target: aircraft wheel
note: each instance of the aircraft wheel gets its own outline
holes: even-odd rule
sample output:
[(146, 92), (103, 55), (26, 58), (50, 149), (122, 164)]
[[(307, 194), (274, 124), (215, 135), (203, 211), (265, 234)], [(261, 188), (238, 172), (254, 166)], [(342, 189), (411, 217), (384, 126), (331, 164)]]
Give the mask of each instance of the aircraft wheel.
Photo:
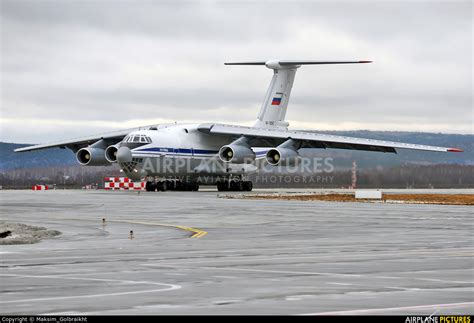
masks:
[(246, 181), (243, 183), (244, 189), (244, 191), (252, 191), (253, 187), (253, 183), (250, 181)]
[(231, 186), (230, 190), (233, 191), (243, 191), (243, 182), (241, 181), (232, 181), (231, 184)]
[(173, 181), (166, 180), (165, 182), (164, 180), (164, 182), (166, 186), (166, 190), (175, 190), (175, 186)]
[(146, 191), (150, 192), (151, 191), (155, 191), (156, 189), (157, 188), (155, 183), (150, 181), (147, 181), (145, 187)]
[(187, 186), (186, 183), (180, 182), (182, 181), (177, 181), (176, 184), (175, 190), (180, 191), (186, 191)]
[(168, 188), (167, 181), (161, 181), (159, 184), (159, 191), (167, 191)]

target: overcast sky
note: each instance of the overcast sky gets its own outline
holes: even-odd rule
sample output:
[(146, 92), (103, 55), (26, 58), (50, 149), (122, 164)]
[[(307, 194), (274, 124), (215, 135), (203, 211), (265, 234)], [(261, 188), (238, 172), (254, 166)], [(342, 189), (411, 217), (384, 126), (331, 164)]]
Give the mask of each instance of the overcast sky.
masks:
[(373, 60), (374, 64), (318, 66), (303, 66), (297, 73), (287, 114), (291, 127), (301, 129), (343, 130), (351, 129), (428, 131), (451, 133), (473, 133), (472, 78), (472, 1), (422, 2), (418, 1), (272, 2), (197, 2), (121, 1), (1, 1), (1, 132), (0, 141), (36, 143), (47, 142), (118, 129), (164, 122), (221, 122), (250, 125), (254, 122), (273, 72), (263, 66), (223, 66), (225, 61), (270, 59)]

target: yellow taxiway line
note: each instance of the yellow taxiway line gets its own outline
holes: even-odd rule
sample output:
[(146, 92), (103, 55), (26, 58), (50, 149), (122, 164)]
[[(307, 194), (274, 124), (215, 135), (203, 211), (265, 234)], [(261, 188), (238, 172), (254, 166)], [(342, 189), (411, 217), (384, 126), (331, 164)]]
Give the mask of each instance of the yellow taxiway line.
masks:
[(194, 233), (189, 237), (194, 238), (200, 238), (208, 234), (208, 232), (199, 229), (188, 227), (177, 225), (168, 224), (153, 222), (132, 221), (130, 220), (107, 220), (107, 222), (115, 222), (124, 223), (137, 224), (150, 225), (166, 227), (171, 227), (191, 232)]
[[(189, 237), (192, 238), (199, 238), (203, 237), (209, 233), (207, 232), (199, 229), (183, 226), (178, 225), (168, 224), (153, 222), (147, 222), (127, 220), (108, 220), (107, 218), (106, 222), (124, 223), (137, 224), (149, 225), (165, 227), (170, 227), (179, 229), (191, 232), (193, 234)], [(50, 219), (73, 220), (82, 220), (93, 221), (93, 219), (76, 218), (64, 217), (49, 217)]]

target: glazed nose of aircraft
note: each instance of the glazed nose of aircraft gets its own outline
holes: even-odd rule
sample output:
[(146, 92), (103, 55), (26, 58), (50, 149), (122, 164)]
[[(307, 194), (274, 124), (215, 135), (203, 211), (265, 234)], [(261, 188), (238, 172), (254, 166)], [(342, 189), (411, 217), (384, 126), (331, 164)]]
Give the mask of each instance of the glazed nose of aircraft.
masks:
[(116, 155), (118, 163), (127, 163), (132, 162), (132, 155), (130, 149), (127, 147), (122, 146), (122, 147), (119, 148)]

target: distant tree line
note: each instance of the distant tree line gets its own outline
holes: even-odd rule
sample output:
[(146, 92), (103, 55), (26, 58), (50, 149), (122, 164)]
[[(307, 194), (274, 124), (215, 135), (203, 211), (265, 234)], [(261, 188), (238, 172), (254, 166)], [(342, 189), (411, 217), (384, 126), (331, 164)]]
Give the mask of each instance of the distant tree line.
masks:
[[(474, 166), (450, 164), (428, 165), (418, 165), (408, 164), (403, 166), (385, 167), (376, 167), (357, 171), (357, 187), (362, 188), (474, 188)], [(117, 166), (107, 167), (94, 167), (72, 166), (60, 167), (53, 166), (42, 168), (31, 168), (7, 170), (0, 173), (0, 185), (5, 189), (10, 188), (14, 189), (29, 188), (33, 185), (40, 184), (56, 185), (56, 188), (81, 188), (87, 185), (98, 185), (99, 189), (103, 187), (104, 177), (113, 176), (124, 176)], [(291, 174), (272, 173), (264, 172), (251, 175), (250, 179), (254, 182), (254, 187), (259, 188), (287, 187), (296, 188), (346, 188), (350, 186), (352, 181), (352, 173), (350, 169), (337, 169), (331, 172), (313, 174), (309, 173)]]
[(101, 187), (103, 187), (104, 176), (124, 176), (116, 166), (108, 167), (86, 167), (78, 165), (61, 167), (57, 166), (34, 168), (29, 168), (8, 170), (0, 173), (0, 184), (4, 189), (9, 188), (18, 189), (29, 188), (33, 185), (39, 184), (44, 185), (54, 185), (58, 188), (81, 188), (87, 185), (93, 185), (97, 184)]
[[(358, 170), (356, 173), (358, 188), (474, 188), (474, 166), (450, 164), (428, 165), (412, 165), (408, 164), (404, 165), (391, 167), (376, 167), (368, 169)], [(312, 174), (302, 174), (288, 175), (281, 177), (270, 174), (265, 174), (266, 178), (259, 175), (252, 175), (251, 177), (254, 181), (254, 187), (268, 188), (275, 187), (316, 188), (347, 188), (351, 186), (352, 180), (352, 172), (349, 168), (345, 170), (336, 170), (330, 173)], [(273, 175), (273, 181), (269, 180)]]

